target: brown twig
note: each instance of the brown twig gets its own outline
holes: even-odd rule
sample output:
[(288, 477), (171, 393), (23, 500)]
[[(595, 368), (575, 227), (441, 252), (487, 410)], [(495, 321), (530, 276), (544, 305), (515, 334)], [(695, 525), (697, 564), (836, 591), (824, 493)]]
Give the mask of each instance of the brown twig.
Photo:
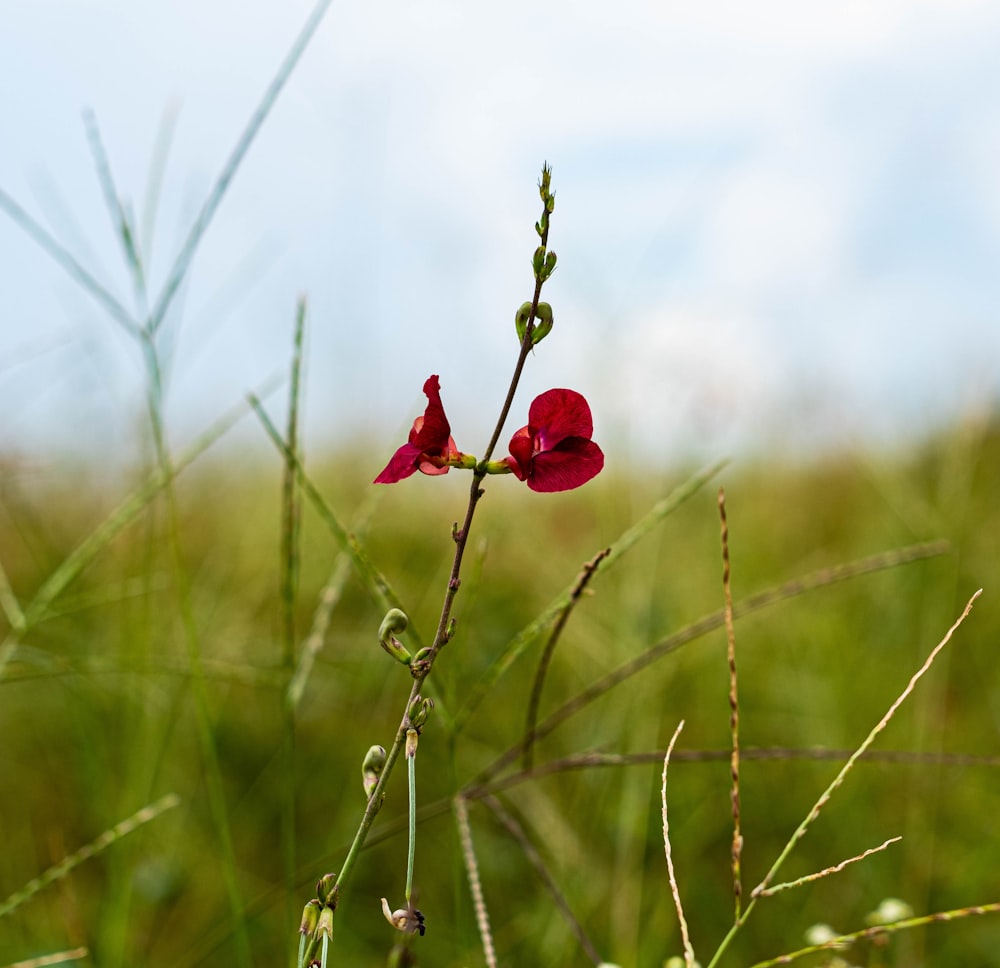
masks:
[(533, 750), (536, 733), (537, 717), (546, 675), (557, 643), (571, 613), (581, 598), (586, 587), (602, 562), (611, 552), (611, 548), (606, 548), (591, 559), (585, 566), (573, 587), (568, 601), (561, 611), (551, 631), (539, 661), (532, 687), (526, 714), (525, 730), (522, 755), (522, 768), (529, 771), (533, 764)]

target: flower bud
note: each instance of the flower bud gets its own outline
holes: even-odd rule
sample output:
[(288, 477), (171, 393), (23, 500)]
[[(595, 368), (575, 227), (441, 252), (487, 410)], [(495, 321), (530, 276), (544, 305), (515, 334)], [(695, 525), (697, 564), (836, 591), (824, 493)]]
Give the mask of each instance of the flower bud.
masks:
[(537, 308), (537, 320), (532, 332), (532, 345), (536, 345), (550, 333), (553, 327), (554, 321), (553, 311), (549, 303), (543, 302), (539, 302)]
[(386, 762), (386, 752), (383, 746), (373, 745), (369, 749), (363, 760), (362, 770), (364, 791), (368, 798), (372, 795)]
[(336, 875), (332, 873), (328, 873), (323, 876), (317, 884), (316, 894), (319, 900), (329, 903), (336, 889)]
[(418, 651), (414, 657), (408, 663), (410, 667), (411, 675), (415, 678), (419, 678), (429, 673), (433, 662), (433, 648), (429, 647), (424, 647)]
[(408, 710), (408, 718), (410, 723), (414, 728), (419, 729), (423, 726), (434, 706), (433, 698), (423, 698), (418, 695), (411, 704)]
[(539, 246), (535, 251), (532, 258), (532, 264), (534, 273), (537, 279), (544, 269), (546, 254), (546, 248), (543, 246)]
[(515, 326), (519, 342), (523, 342), (525, 337), (528, 323), (531, 317), (532, 307), (532, 302), (529, 301), (522, 304), (517, 311), (515, 317)]
[(551, 275), (555, 267), (557, 259), (556, 253), (552, 251), (548, 251), (545, 257), (544, 264), (540, 274), (540, 279), (543, 281), (547, 280)]
[(402, 644), (392, 633), (405, 631), (408, 624), (407, 616), (399, 608), (392, 608), (386, 614), (379, 628), (379, 641), (383, 649), (404, 665), (409, 665), (412, 657)]
[(333, 933), (333, 908), (328, 906), (324, 906), (319, 916), (318, 925), (316, 931), (316, 935), (321, 938), (331, 938)]
[(316, 897), (305, 905), (303, 912), (299, 930), (300, 934), (308, 937), (313, 935), (317, 928), (320, 915), (321, 903)]

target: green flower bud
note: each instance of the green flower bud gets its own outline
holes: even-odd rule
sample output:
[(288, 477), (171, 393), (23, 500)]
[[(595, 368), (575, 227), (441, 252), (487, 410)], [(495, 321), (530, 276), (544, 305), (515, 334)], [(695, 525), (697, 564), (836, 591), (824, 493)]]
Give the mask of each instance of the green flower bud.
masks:
[(515, 317), (515, 326), (519, 342), (523, 342), (527, 329), (528, 323), (531, 317), (532, 305), (530, 301), (522, 304), (517, 311)]
[(307, 936), (312, 936), (316, 930), (318, 925), (320, 915), (321, 903), (316, 897), (307, 903), (304, 908), (300, 925), (300, 934)]
[[(538, 318), (532, 331), (532, 345), (536, 345), (551, 332), (554, 322), (553, 312), (550, 304), (543, 302), (539, 302), (537, 309), (537, 314)], [(549, 254), (554, 256), (554, 252)]]
[(367, 797), (371, 796), (377, 784), (386, 761), (386, 752), (383, 746), (373, 745), (369, 749), (363, 761), (362, 773), (364, 790)]
[(424, 647), (418, 651), (416, 655), (409, 663), (411, 673), (414, 678), (419, 678), (429, 673), (433, 662), (433, 649), (430, 647)]
[(544, 246), (539, 246), (535, 251), (532, 258), (532, 264), (534, 273), (537, 279), (544, 269), (546, 254), (546, 250)]
[(379, 633), (379, 641), (383, 649), (404, 665), (409, 665), (412, 657), (402, 644), (392, 633), (405, 631), (408, 624), (407, 616), (399, 608), (393, 608), (387, 612), (380, 626)]
[(434, 701), (430, 698), (423, 698), (418, 695), (410, 705), (408, 711), (407, 717), (410, 723), (414, 728), (419, 729), (425, 724), (430, 712), (434, 707)]
[(539, 184), (540, 196), (545, 201), (550, 193), (551, 179), (552, 168), (545, 162), (543, 166), (541, 179)]
[(328, 938), (332, 937), (333, 929), (333, 909), (328, 906), (324, 906), (319, 916), (316, 932), (317, 936)]
[(336, 888), (336, 875), (332, 873), (327, 873), (318, 881), (316, 891), (317, 897), (320, 901), (329, 902)]
[(555, 268), (557, 257), (553, 251), (548, 251), (546, 255), (543, 267), (541, 271), (540, 278), (544, 281), (550, 277)]

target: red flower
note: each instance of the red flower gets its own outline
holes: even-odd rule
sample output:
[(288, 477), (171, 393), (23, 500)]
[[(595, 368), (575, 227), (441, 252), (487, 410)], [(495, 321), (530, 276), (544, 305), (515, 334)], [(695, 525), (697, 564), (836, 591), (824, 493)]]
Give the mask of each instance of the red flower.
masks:
[(457, 449), (450, 433), (450, 426), (441, 403), (439, 377), (433, 374), (424, 384), (423, 391), (429, 400), (423, 416), (416, 418), (408, 438), (408, 442), (399, 448), (373, 483), (394, 483), (406, 478), (418, 470), (427, 475), (438, 475), (448, 473), (449, 462), (463, 456)]
[(569, 389), (551, 389), (535, 398), (529, 409), (529, 424), (514, 433), (509, 446), (511, 456), (505, 460), (511, 471), (536, 492), (554, 492), (576, 488), (590, 480), (602, 470), (604, 463), (603, 451), (590, 439), (593, 429), (591, 412), (587, 402), (581, 394)]

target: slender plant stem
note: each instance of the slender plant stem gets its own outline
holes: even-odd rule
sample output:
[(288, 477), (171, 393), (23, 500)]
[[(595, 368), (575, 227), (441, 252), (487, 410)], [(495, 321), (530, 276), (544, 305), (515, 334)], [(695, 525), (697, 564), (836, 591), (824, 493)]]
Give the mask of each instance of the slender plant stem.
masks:
[(734, 612), (732, 593), (728, 525), (724, 490), (720, 488), (718, 493), (723, 569), (724, 612), (727, 637), (727, 654), (729, 677), (730, 735), (731, 746), (730, 765), (730, 794), (733, 829), (731, 844), (731, 863), (734, 898), (734, 918), (740, 918), (742, 902), (741, 858), (743, 843), (741, 824), (740, 765), (739, 711)]
[(285, 772), (281, 813), (281, 837), (283, 849), (287, 916), (294, 919), (296, 857), (295, 706), (291, 699), (290, 687), (295, 673), (295, 653), (296, 637), (295, 614), (299, 571), (300, 507), (297, 486), (296, 460), (301, 461), (298, 429), (303, 341), (306, 317), (306, 301), (302, 297), (298, 303), (294, 328), (286, 436), (287, 456), (284, 465), (282, 492), (281, 554), (282, 647), (281, 662), (285, 683), (281, 693), (282, 735), (282, 756)]
[[(322, 901), (335, 908), (384, 799), (384, 792), (410, 728), (409, 711), (419, 696), (423, 683), (430, 674), (438, 654), (454, 634), (452, 610), (461, 582), (461, 568), (476, 510), (484, 492), (482, 485), (486, 475), (485, 467), (499, 439), (518, 385), (525, 361), (532, 345), (533, 320), (536, 313), (543, 280), (537, 270), (531, 316), (522, 339), (518, 358), (505, 400), (481, 462), (473, 472), (464, 519), (460, 528), (452, 529), (455, 551), (437, 626), (432, 643), (425, 651), (421, 667), (411, 669), (414, 679), (401, 720), (375, 788), (370, 796), (354, 839), (334, 884)], [(548, 216), (543, 209), (542, 224), (546, 225), (542, 237), (543, 247), (548, 241)], [(547, 165), (543, 170), (543, 179), (548, 171)]]
[(407, 734), (407, 742), (408, 796), (409, 813), (408, 820), (408, 843), (407, 870), (405, 888), (405, 899), (407, 906), (411, 906), (416, 834), (416, 769), (415, 765), (417, 742), (416, 730), (410, 729)]

